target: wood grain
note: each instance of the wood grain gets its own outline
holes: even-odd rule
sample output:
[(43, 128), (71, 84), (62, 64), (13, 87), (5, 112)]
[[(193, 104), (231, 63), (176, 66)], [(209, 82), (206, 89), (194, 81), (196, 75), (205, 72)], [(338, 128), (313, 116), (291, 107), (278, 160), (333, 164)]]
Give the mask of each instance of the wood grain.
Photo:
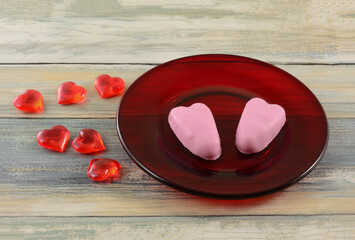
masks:
[[(103, 73), (107, 73), (113, 76), (121, 76), (126, 82), (126, 89), (137, 78), (146, 71), (155, 66), (149, 65), (92, 65), (88, 64), (78, 65), (72, 65), (26, 65), (16, 66), (6, 65), (0, 66), (0, 118), (115, 118), (116, 112), (120, 97), (108, 99), (101, 99), (93, 85), (94, 78)], [(355, 66), (349, 65), (332, 66), (312, 65), (303, 65), (299, 66), (291, 65), (279, 65), (277, 66), (291, 73), (309, 87), (319, 99), (323, 106), (329, 118), (355, 118)], [(43, 94), (45, 103), (43, 114), (25, 114), (15, 109), (12, 103), (13, 98), (30, 88), (36, 89)], [(73, 81), (87, 89), (88, 93), (87, 101), (83, 104), (78, 104), (69, 106), (65, 106), (57, 104), (57, 89), (59, 85), (66, 81)]]
[[(298, 183), (280, 192), (256, 199), (242, 200), (220, 200), (206, 199), (182, 193), (164, 185), (153, 179), (142, 171), (131, 161), (122, 148), (117, 137), (114, 119), (0, 119), (0, 143), (1, 161), (0, 170), (0, 216), (207, 216), (214, 215), (225, 216), (232, 215), (280, 215), (299, 214), (303, 215), (322, 214), (355, 214), (355, 191), (354, 187), (355, 180), (354, 173), (355, 165), (352, 157), (355, 153), (354, 145), (355, 123), (353, 119), (333, 119), (329, 120), (330, 128), (330, 140), (328, 149), (322, 161), (309, 175)], [(64, 154), (54, 152), (41, 148), (37, 143), (35, 137), (39, 130), (50, 127), (57, 124), (61, 124), (67, 127), (71, 134), (71, 141), (82, 128), (94, 128), (100, 132), (107, 147), (104, 153), (93, 155), (82, 155), (77, 153), (69, 146)], [(86, 175), (89, 159), (103, 157), (117, 159), (122, 165), (122, 174), (118, 182), (110, 184), (96, 184), (91, 182)]]
[(171, 218), (169, 217), (156, 217), (94, 218), (35, 218), (31, 217), (27, 218), (0, 218), (0, 239), (83, 239), (87, 240), (94, 239), (116, 239), (120, 240), (133, 239), (152, 239), (187, 240), (194, 239), (198, 240), (219, 239), (282, 239), (302, 239), (309, 240), (340, 239), (344, 240), (351, 239), (355, 236), (354, 230), (355, 220), (355, 216), (264, 216), (260, 217), (255, 216), (251, 217), (227, 217), (223, 218), (217, 217), (202, 218), (180, 217)]
[(20, 0), (0, 1), (0, 63), (48, 62), (77, 63), (97, 62), (126, 63), (159, 63), (179, 57), (204, 53), (226, 53), (244, 55), (276, 63), (294, 62), (347, 63), (354, 63), (355, 55), (355, 2), (350, 0), (306, 0), (292, 1), (272, 0), (268, 1), (218, 0), (191, 1), (187, 0), (174, 1), (156, 0), (143, 1), (135, 0), (84, 0), (36, 0), (28, 2)]
[[(0, 239), (238, 239), (355, 239), (355, 199), (354, 178), (355, 162), (355, 0), (301, 0), (297, 1), (267, 0), (246, 1), (242, 0), (206, 0), (202, 1), (134, 0), (3, 0), (0, 4)], [(137, 77), (157, 64), (180, 57), (206, 53), (223, 53), (249, 56), (275, 64), (297, 77), (313, 91), (322, 104), (329, 119), (330, 138), (327, 152), (318, 166), (304, 179), (281, 192), (255, 199), (226, 201), (201, 198), (176, 191), (156, 181), (139, 169), (129, 158), (120, 145), (115, 128), (115, 116), (120, 97), (104, 100), (100, 98), (93, 86), (94, 77), (106, 73), (124, 78), (128, 88)], [(64, 154), (49, 151), (38, 146), (35, 137), (38, 131), (58, 124), (64, 125), (70, 130), (72, 140), (82, 128), (95, 128), (101, 133), (108, 150), (103, 153), (89, 156), (75, 153), (70, 146)], [(99, 157), (115, 158), (124, 166), (119, 181), (111, 184), (92, 183), (85, 174), (90, 159)], [(44, 93), (45, 111), (41, 114), (24, 114), (13, 108), (12, 99), (31, 87)], [(56, 103), (57, 85), (66, 81), (73, 81), (89, 90), (85, 104), (61, 106)]]

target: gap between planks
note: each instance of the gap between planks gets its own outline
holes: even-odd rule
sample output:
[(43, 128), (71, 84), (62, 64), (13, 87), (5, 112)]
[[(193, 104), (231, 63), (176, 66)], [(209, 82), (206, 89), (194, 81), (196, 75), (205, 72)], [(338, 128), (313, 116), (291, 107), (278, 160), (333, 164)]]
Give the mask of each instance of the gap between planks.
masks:
[(36, 218), (40, 219), (51, 218), (59, 218), (63, 219), (68, 218), (78, 218), (76, 219), (85, 218), (103, 218), (107, 219), (114, 218), (125, 218), (129, 219), (129, 218), (133, 219), (138, 218), (167, 218), (165, 219), (174, 218), (192, 218), (205, 219), (214, 218), (218, 219), (227, 218), (242, 218), (265, 217), (278, 217), (282, 218), (293, 217), (300, 217), (298, 218), (307, 217), (325, 217), (330, 216), (334, 217), (349, 216), (355, 216), (355, 214), (351, 213), (325, 213), (323, 214), (246, 214), (236, 215), (238, 214), (232, 215), (165, 215), (167, 216), (161, 215), (141, 215), (137, 216), (127, 215), (112, 215), (108, 216), (94, 215), (84, 215), (76, 216), (58, 215), (54, 216), (48, 215), (32, 215), (30, 216), (26, 215), (20, 216), (22, 215), (10, 216), (12, 215), (6, 216), (7, 215), (0, 216), (0, 219), (4, 219), (9, 218), (14, 219), (18, 218), (27, 219)]

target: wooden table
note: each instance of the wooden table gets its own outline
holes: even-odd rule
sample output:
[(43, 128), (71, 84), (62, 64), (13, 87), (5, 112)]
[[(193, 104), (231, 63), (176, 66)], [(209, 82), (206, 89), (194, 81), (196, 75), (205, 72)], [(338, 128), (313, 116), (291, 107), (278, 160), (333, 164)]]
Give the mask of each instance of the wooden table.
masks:
[[(355, 193), (354, 189), (355, 123), (355, 2), (351, 0), (278, 1), (210, 0), (198, 1), (184, 0), (174, 1), (152, 0), (148, 1), (130, 0), (45, 0), (6, 0), (0, 2), (0, 180), (0, 239), (255, 239), (355, 239)], [(310, 88), (320, 100), (329, 118), (330, 138), (328, 149), (322, 161), (309, 175), (298, 183), (282, 191), (261, 198), (245, 200), (217, 200), (200, 198), (174, 190), (149, 177), (131, 161), (119, 143), (115, 127), (115, 112), (121, 97), (102, 100), (92, 85), (95, 77), (103, 73), (122, 77), (129, 86), (138, 76), (160, 63), (179, 57), (203, 53), (224, 53), (248, 56), (272, 63), (294, 75)], [(76, 154), (71, 147), (63, 154), (42, 149), (36, 142), (36, 132), (58, 124), (66, 126), (71, 134), (71, 141), (82, 128), (94, 128), (100, 132), (108, 150), (97, 156), (117, 159), (123, 164), (122, 176), (118, 182), (111, 184), (95, 184), (88, 179), (86, 172), (91, 156)], [(45, 109), (42, 114), (25, 114), (18, 111), (12, 105), (13, 98), (29, 88), (38, 89), (44, 95)], [(88, 90), (88, 97), (85, 104), (62, 106), (56, 103), (56, 88), (64, 81), (74, 81)]]

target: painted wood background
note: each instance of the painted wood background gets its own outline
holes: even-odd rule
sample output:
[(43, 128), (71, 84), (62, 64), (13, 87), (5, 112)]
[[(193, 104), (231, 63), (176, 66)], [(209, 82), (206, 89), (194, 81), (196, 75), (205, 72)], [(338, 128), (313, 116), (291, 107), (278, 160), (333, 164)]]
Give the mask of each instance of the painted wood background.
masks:
[[(355, 239), (355, 147), (355, 0), (259, 0), (255, 1), (235, 0), (178, 0), (149, 0), (145, 1), (131, 0), (5, 0), (0, 3), (0, 239)], [(159, 183), (140, 170), (128, 157), (119, 143), (115, 127), (115, 112), (121, 97), (104, 100), (99, 97), (92, 83), (97, 75), (106, 73), (124, 78), (128, 87), (140, 75), (158, 64), (178, 57), (204, 53), (225, 53), (249, 56), (272, 63), (296, 76), (313, 91), (323, 105), (329, 119), (330, 137), (328, 149), (322, 161), (309, 175), (298, 183), (282, 191), (256, 199), (227, 201), (200, 198), (179, 192)], [(87, 165), (92, 156), (78, 155), (69, 147), (64, 154), (48, 151), (39, 147), (35, 138), (38, 131), (58, 124), (66, 126), (72, 134), (71, 139), (83, 128), (91, 127), (100, 131), (108, 150), (96, 156), (118, 159), (123, 165), (122, 175), (118, 182), (109, 185), (92, 183), (86, 176)], [(23, 114), (12, 107), (12, 99), (28, 88), (34, 88), (42, 92), (45, 100), (45, 111), (41, 114)], [(63, 81), (74, 81), (88, 90), (88, 99), (83, 105), (61, 106), (56, 103), (56, 89)]]

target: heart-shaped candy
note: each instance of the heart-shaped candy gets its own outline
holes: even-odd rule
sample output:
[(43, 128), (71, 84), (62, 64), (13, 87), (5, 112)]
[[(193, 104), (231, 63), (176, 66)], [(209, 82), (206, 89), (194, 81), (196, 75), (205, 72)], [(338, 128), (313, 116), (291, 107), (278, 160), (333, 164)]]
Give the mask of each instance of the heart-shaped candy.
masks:
[(75, 151), (82, 153), (92, 153), (101, 151), (105, 150), (105, 147), (101, 137), (99, 133), (96, 131), (92, 129), (82, 129), (80, 132), (78, 137), (73, 140), (72, 145)]
[(60, 85), (58, 89), (58, 104), (73, 104), (81, 101), (84, 100), (87, 94), (87, 93), (86, 89), (80, 86), (77, 86), (74, 82), (68, 81), (70, 82), (66, 82)]
[(94, 85), (98, 92), (102, 99), (103, 98), (109, 98), (117, 95), (122, 93), (124, 89), (125, 84), (123, 80), (120, 78), (116, 77), (112, 77), (106, 74), (102, 74), (95, 79), (94, 84)]
[(190, 151), (194, 154), (198, 156), (207, 160), (215, 160), (220, 157), (221, 153), (221, 147), (220, 140), (216, 125), (211, 110), (204, 104), (200, 103), (196, 103), (187, 108), (182, 106), (174, 108), (169, 112), (168, 121), (172, 130), (183, 145)]
[(43, 111), (43, 97), (41, 93), (35, 90), (29, 89), (30, 90), (26, 90), (24, 94), (17, 96), (13, 101), (13, 105), (18, 109), (22, 111), (35, 113), (33, 112), (39, 112)]
[(286, 121), (286, 116), (285, 111), (280, 105), (274, 104), (269, 104), (261, 98), (253, 98), (247, 102), (240, 119), (236, 133), (236, 138), (235, 143), (237, 147), (241, 152), (246, 154), (255, 153), (259, 152), (266, 148), (269, 144), (276, 136), (280, 131)]
[(87, 172), (89, 178), (95, 181), (100, 181), (111, 182), (117, 180), (119, 176), (119, 172), (121, 168), (121, 166), (116, 160), (110, 159), (92, 159), (90, 162)]
[(40, 145), (45, 148), (56, 151), (60, 152), (64, 152), (66, 146), (70, 137), (70, 133), (69, 132), (64, 126), (58, 125), (51, 128), (52, 129), (47, 129), (40, 131), (37, 135), (37, 140)]

